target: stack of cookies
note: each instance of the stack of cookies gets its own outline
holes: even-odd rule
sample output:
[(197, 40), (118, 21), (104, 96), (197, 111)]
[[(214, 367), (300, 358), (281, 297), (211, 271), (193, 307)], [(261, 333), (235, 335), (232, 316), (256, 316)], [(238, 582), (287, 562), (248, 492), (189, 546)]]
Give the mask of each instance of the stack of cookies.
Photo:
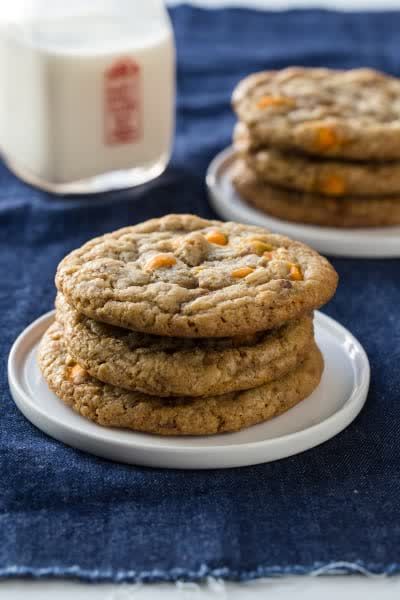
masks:
[(369, 69), (340, 71), (318, 68), (291, 68), (279, 71), (267, 71), (251, 75), (240, 82), (233, 93), (233, 105), (239, 120), (234, 132), (234, 144), (237, 155), (233, 182), (241, 197), (260, 210), (285, 220), (334, 227), (370, 227), (400, 224), (400, 80)]
[(261, 422), (285, 411), (309, 395), (319, 383), (323, 369), (323, 360), (314, 340), (312, 311), (331, 299), (337, 284), (337, 275), (328, 261), (306, 246), (258, 227), (204, 220), (193, 215), (169, 215), (93, 239), (64, 258), (57, 270), (56, 320), (44, 335), (39, 352), (39, 363), (47, 383), (57, 396), (82, 415), (104, 426), (122, 427), (163, 435), (202, 435), (233, 431)]

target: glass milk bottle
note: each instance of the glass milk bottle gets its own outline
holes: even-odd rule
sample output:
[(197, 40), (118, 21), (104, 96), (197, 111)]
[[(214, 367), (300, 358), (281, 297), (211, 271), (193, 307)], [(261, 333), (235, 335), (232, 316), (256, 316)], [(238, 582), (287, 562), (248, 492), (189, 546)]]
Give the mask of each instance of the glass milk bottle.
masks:
[(86, 193), (139, 185), (156, 177), (165, 169), (170, 156), (174, 127), (175, 85), (175, 48), (169, 17), (161, 0), (15, 0), (2, 6), (0, 17), (0, 147), (3, 158), (12, 170), (22, 178), (40, 187), (58, 193)]

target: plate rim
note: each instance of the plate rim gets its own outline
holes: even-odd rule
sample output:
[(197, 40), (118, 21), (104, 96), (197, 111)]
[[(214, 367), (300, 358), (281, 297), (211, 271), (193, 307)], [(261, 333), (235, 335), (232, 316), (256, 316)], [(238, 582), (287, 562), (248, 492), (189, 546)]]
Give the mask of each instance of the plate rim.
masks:
[[(237, 193), (238, 198), (241, 203), (240, 208), (255, 214), (272, 222), (268, 226), (273, 230), (275, 222), (277, 228), (283, 227), (286, 231), (287, 227), (298, 229), (298, 235), (306, 236), (313, 240), (307, 243), (331, 243), (344, 241), (353, 243), (353, 250), (335, 252), (331, 250), (327, 253), (332, 255), (346, 257), (378, 259), (385, 259), (400, 257), (400, 225), (396, 226), (365, 228), (343, 228), (325, 227), (288, 221), (271, 216), (251, 206), (247, 205)], [(219, 203), (224, 202), (225, 198), (221, 199), (223, 194), (219, 182), (222, 170), (228, 169), (235, 157), (235, 148), (231, 145), (217, 153), (208, 165), (205, 180), (210, 200), (213, 207), (218, 213), (221, 209)], [(354, 243), (359, 244), (365, 241), (367, 236), (371, 237), (371, 232), (378, 234), (378, 238), (373, 242), (380, 242), (384, 244), (381, 253), (373, 254), (361, 251)], [(399, 235), (398, 248), (391, 249), (394, 239), (382, 240), (379, 236), (384, 237), (388, 231)], [(281, 234), (295, 237), (295, 233), (283, 231)], [(251, 219), (251, 213), (248, 218), (250, 223)], [(341, 240), (336, 239), (340, 236)]]
[[(129, 448), (161, 452), (178, 453), (188, 451), (203, 455), (211, 452), (222, 454), (229, 450), (241, 448), (245, 450), (256, 449), (263, 446), (267, 449), (268, 445), (289, 444), (294, 440), (298, 441), (305, 437), (311, 436), (322, 429), (330, 428), (331, 423), (336, 424), (334, 436), (350, 424), (363, 408), (367, 398), (370, 380), (370, 363), (366, 352), (361, 344), (350, 331), (333, 318), (319, 311), (315, 311), (315, 316), (322, 326), (326, 326), (331, 330), (350, 338), (357, 351), (357, 363), (359, 368), (355, 371), (355, 360), (351, 361), (353, 376), (353, 390), (342, 407), (324, 420), (299, 431), (290, 433), (271, 439), (229, 444), (215, 445), (211, 443), (203, 446), (190, 445), (181, 446), (174, 444), (174, 437), (168, 437), (168, 444), (154, 444), (145, 440), (137, 441), (133, 439), (128, 441)], [(43, 327), (48, 326), (54, 318), (55, 311), (51, 310), (36, 319), (18, 335), (11, 348), (8, 360), (8, 380), (12, 397), (19, 410), (25, 415), (14, 395), (20, 396), (28, 407), (47, 421), (65, 429), (76, 435), (78, 430), (72, 425), (48, 413), (34, 402), (33, 398), (26, 392), (23, 385), (18, 379), (18, 359), (21, 353), (26, 354), (28, 350), (23, 350), (23, 345), (27, 344), (30, 350), (38, 341), (39, 335), (36, 330), (42, 331)], [(116, 438), (110, 439), (109, 435), (119, 431), (107, 429), (104, 433), (99, 426), (99, 431), (78, 433), (97, 442), (111, 443), (117, 446), (126, 447), (127, 441)], [(360, 382), (356, 377), (357, 373), (361, 373)], [(355, 409), (356, 413), (349, 419)], [(36, 336), (31, 341), (30, 336)], [(213, 436), (208, 436), (211, 441)]]

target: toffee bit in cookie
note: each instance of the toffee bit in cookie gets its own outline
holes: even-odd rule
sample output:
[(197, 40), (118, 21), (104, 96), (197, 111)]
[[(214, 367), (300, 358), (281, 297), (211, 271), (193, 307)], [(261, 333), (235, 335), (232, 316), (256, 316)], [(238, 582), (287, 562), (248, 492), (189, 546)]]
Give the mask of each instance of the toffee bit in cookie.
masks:
[(88, 374), (85, 369), (83, 369), (80, 365), (76, 364), (71, 368), (70, 368), (68, 376), (69, 380), (73, 382), (75, 384), (80, 384), (85, 382), (87, 378)]
[(330, 149), (335, 146), (339, 145), (339, 141), (340, 141), (336, 132), (332, 127), (326, 126), (318, 126), (315, 131), (315, 143), (316, 149), (321, 151)]
[(150, 271), (162, 268), (170, 268), (175, 265), (177, 261), (173, 256), (165, 254), (159, 254), (150, 259), (146, 265), (146, 270), (150, 270)]
[(303, 281), (303, 275), (300, 267), (297, 265), (292, 264), (290, 267), (290, 276), (291, 280), (296, 281)]
[(321, 180), (318, 187), (318, 191), (323, 194), (328, 195), (339, 196), (345, 194), (345, 182), (343, 178), (337, 175), (332, 174), (325, 177)]
[(257, 107), (261, 109), (273, 107), (278, 107), (283, 106), (292, 107), (295, 105), (295, 101), (291, 98), (283, 96), (262, 96), (257, 102)]
[(224, 246), (228, 244), (228, 239), (227, 235), (220, 231), (216, 230), (208, 233), (205, 236), (208, 242), (212, 243), (212, 244)]
[(243, 267), (235, 270), (231, 272), (231, 276), (236, 279), (239, 279), (244, 278), (253, 272), (254, 272), (255, 269), (251, 267)]

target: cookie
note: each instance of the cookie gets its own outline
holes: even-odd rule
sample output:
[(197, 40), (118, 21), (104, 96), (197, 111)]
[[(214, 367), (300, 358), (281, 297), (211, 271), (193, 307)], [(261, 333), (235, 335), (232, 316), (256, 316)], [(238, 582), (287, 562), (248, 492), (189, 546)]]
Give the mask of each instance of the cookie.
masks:
[(281, 377), (296, 367), (306, 356), (313, 341), (313, 328), (312, 317), (308, 315), (298, 320), (292, 321), (280, 329), (232, 338), (178, 338), (154, 336), (136, 332), (95, 321), (75, 311), (59, 293), (56, 303), (57, 318), (64, 327), (64, 340), (69, 353), (93, 376), (104, 382), (130, 390), (161, 396), (201, 396), (221, 394), (233, 391), (251, 388)]
[(232, 99), (233, 106), (240, 120), (247, 124), (254, 139), (268, 146), (298, 150), (314, 155), (365, 160), (391, 160), (400, 159), (400, 80), (367, 68), (344, 71), (316, 68), (291, 67), (280, 71), (266, 71), (251, 75), (240, 82), (234, 91)]
[(63, 339), (63, 332), (61, 326), (55, 322), (46, 332), (41, 342), (39, 350), (39, 364), (45, 379), (53, 392), (69, 406), (81, 415), (101, 425), (109, 427), (121, 427), (139, 431), (163, 435), (206, 435), (236, 431), (266, 420), (284, 412), (311, 394), (318, 385), (323, 371), (323, 359), (316, 345), (312, 348), (303, 363), (281, 380), (269, 383), (251, 390), (203, 398), (175, 398), (163, 399), (137, 392), (131, 392), (103, 383), (92, 377), (67, 354)]
[(252, 152), (248, 129), (240, 122), (235, 129), (235, 147), (239, 155), (247, 164), (250, 169), (254, 170), (260, 180), (283, 188), (309, 192), (329, 196), (371, 196), (400, 195), (400, 162), (396, 161), (386, 162), (348, 162), (336, 160), (320, 159), (302, 154), (265, 147)]
[(254, 207), (274, 217), (289, 221), (324, 226), (350, 228), (387, 226), (400, 224), (400, 196), (374, 197), (348, 197), (340, 198), (330, 197), (304, 192), (289, 191), (260, 181), (252, 170), (243, 161), (238, 160), (235, 165), (232, 180), (234, 186), (241, 197)]
[(334, 294), (337, 283), (337, 274), (327, 260), (305, 245), (282, 236), (270, 233), (259, 227), (205, 220), (193, 215), (169, 215), (96, 238), (67, 256), (59, 265), (56, 278), (57, 287), (76, 310), (96, 320), (139, 331), (163, 336), (184, 337), (231, 337), (279, 327), (287, 321), (301, 316), (326, 303)]

